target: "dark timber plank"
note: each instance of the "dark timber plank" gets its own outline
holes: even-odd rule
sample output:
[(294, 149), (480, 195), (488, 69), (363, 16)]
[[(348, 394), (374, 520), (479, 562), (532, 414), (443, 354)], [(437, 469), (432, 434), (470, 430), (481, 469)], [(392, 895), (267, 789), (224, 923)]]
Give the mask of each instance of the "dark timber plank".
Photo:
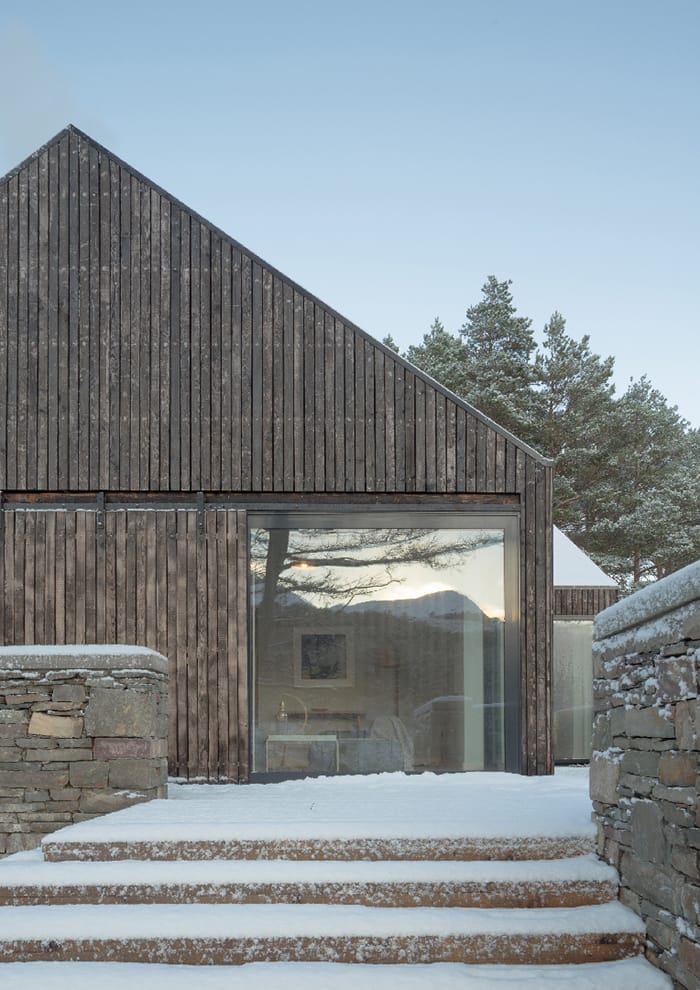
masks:
[[(209, 609), (207, 579), (208, 536), (206, 519), (208, 512), (197, 512), (196, 555), (196, 640), (195, 644), (197, 663), (197, 766), (195, 773), (210, 777), (210, 770), (208, 761), (210, 749), (210, 734), (211, 728), (209, 712), (210, 706), (209, 688), (210, 684), (210, 657), (208, 636), (209, 628)], [(215, 699), (212, 694), (211, 704), (215, 706)]]
[(192, 666), (187, 635), (191, 617), (188, 613), (188, 598), (196, 600), (193, 589), (189, 588), (189, 576), (188, 572), (189, 556), (188, 522), (190, 513), (186, 511), (179, 511), (175, 514), (177, 519), (177, 552), (176, 589), (177, 602), (176, 609), (176, 619), (178, 703), (179, 720), (178, 727), (178, 751), (179, 775), (189, 776), (191, 771), (190, 758), (191, 725), (196, 716), (196, 692), (192, 691), (191, 680)]
[(39, 349), (41, 332), (39, 322), (39, 161), (35, 157), (28, 165), (28, 208), (27, 229), (28, 238), (27, 251), (27, 302), (26, 327), (28, 359), (27, 378), (27, 451), (26, 482), (29, 489), (37, 489), (38, 467), (39, 422)]
[(126, 425), (129, 437), (129, 488), (135, 491), (140, 488), (140, 476), (141, 421), (140, 412), (141, 352), (140, 342), (141, 330), (141, 211), (140, 183), (131, 175), (129, 185), (130, 217), (129, 261), (130, 265), (129, 339), (130, 379), (128, 388), (129, 400), (129, 417)]
[[(221, 245), (221, 362), (220, 417), (221, 421), (220, 440), (221, 446), (220, 469), (221, 486), (223, 490), (231, 490), (233, 485), (232, 464), (232, 431), (238, 429), (238, 422), (233, 423), (233, 406), (232, 393), (234, 386), (232, 374), (232, 336), (234, 331), (232, 325), (232, 262), (230, 245), (224, 240)], [(235, 386), (237, 391), (240, 383), (236, 382)]]
[(171, 254), (174, 241), (171, 231), (171, 216), (170, 205), (166, 198), (158, 198), (160, 212), (160, 291), (159, 304), (160, 308), (158, 324), (160, 331), (159, 387), (160, 409), (158, 426), (159, 434), (159, 454), (160, 486), (161, 490), (167, 490), (175, 480), (176, 472), (172, 470), (170, 460), (174, 445), (172, 441), (174, 407), (171, 400), (172, 392), (171, 377), (175, 362), (173, 357), (174, 345), (172, 338), (175, 323), (171, 309), (174, 293), (172, 286), (173, 259)]
[(74, 356), (77, 360), (78, 404), (78, 459), (77, 486), (82, 492), (90, 489), (90, 445), (93, 432), (91, 418), (91, 395), (92, 389), (90, 351), (91, 329), (90, 322), (91, 304), (90, 277), (92, 269), (90, 253), (90, 184), (89, 147), (86, 142), (78, 140), (78, 243), (77, 247), (78, 265), (78, 347)]
[[(38, 423), (37, 427), (38, 443), (37, 488), (45, 492), (49, 486), (48, 470), (49, 460), (48, 444), (50, 431), (49, 422), (49, 339), (50, 279), (49, 270), (54, 267), (52, 257), (49, 252), (49, 151), (43, 151), (39, 158), (39, 276), (37, 310), (37, 318), (39, 322), (39, 379), (38, 384), (39, 394)], [(0, 271), (0, 296), (2, 293), (2, 275)], [(2, 444), (2, 428), (0, 428), (0, 447)], [(0, 368), (4, 362), (0, 352)], [(0, 417), (4, 421), (4, 415), (0, 409)], [(0, 462), (4, 459), (0, 448)], [(4, 321), (0, 311), (0, 324)], [(3, 208), (0, 204), (0, 217)], [(0, 384), (0, 397), (3, 388)]]
[(365, 371), (365, 491), (376, 491), (376, 462), (375, 407), (375, 383), (374, 346), (368, 341), (363, 341)]
[(385, 463), (384, 467), (385, 481), (385, 491), (390, 492), (396, 491), (396, 412), (395, 379), (396, 362), (392, 358), (387, 356), (384, 361), (384, 451)]
[[(7, 463), (8, 453), (7, 436), (8, 398), (7, 393), (10, 371), (8, 363), (8, 283), (9, 279), (8, 266), (8, 237), (9, 233), (8, 212), (8, 183), (0, 183), (0, 490), (7, 488)], [(0, 600), (0, 622), (2, 622), (4, 614), (2, 602)], [(4, 558), (0, 551), (0, 558)]]
[[(238, 727), (238, 669), (239, 665), (238, 640), (239, 591), (237, 565), (238, 515), (235, 511), (226, 512), (226, 549), (227, 603), (226, 652), (227, 680), (225, 694), (228, 712), (227, 757), (227, 776), (234, 780), (238, 779), (239, 750), (238, 745), (239, 734)], [(248, 661), (248, 655), (246, 650), (246, 668)]]
[(120, 226), (119, 261), (120, 279), (119, 363), (118, 377), (120, 397), (118, 463), (118, 487), (122, 490), (129, 490), (131, 486), (131, 459), (132, 449), (130, 423), (132, 414), (131, 401), (131, 377), (132, 373), (131, 350), (131, 175), (120, 167), (119, 174), (120, 198)]
[(85, 572), (86, 592), (85, 615), (85, 631), (86, 643), (98, 643), (97, 634), (96, 616), (97, 612), (96, 593), (97, 586), (96, 579), (96, 512), (84, 513), (85, 531)]
[[(181, 438), (181, 394), (180, 381), (182, 364), (180, 339), (181, 335), (180, 309), (181, 305), (181, 287), (182, 249), (180, 228), (181, 224), (181, 211), (163, 200), (162, 213), (170, 209), (170, 337), (171, 341), (170, 354), (170, 386), (168, 396), (169, 414), (169, 483), (171, 490), (181, 490), (181, 460), (180, 456)], [(188, 373), (185, 365), (184, 374)]]
[(222, 339), (222, 292), (221, 269), (222, 245), (220, 237), (212, 235), (210, 253), (210, 289), (211, 305), (210, 320), (211, 328), (210, 367), (206, 370), (210, 378), (210, 447), (209, 472), (206, 487), (212, 490), (220, 490), (222, 473), (222, 382), (224, 375)]
[(345, 413), (344, 406), (345, 384), (344, 343), (344, 328), (342, 323), (337, 317), (334, 321), (334, 447), (335, 463), (334, 467), (335, 491), (340, 492), (345, 491)]
[(268, 454), (263, 449), (263, 418), (264, 412), (263, 401), (264, 349), (263, 334), (263, 273), (259, 263), (253, 261), (252, 268), (252, 357), (251, 382), (250, 386), (252, 394), (251, 475), (251, 491), (263, 491), (263, 458)]
[(436, 460), (436, 491), (443, 492), (448, 491), (447, 478), (447, 452), (446, 448), (447, 436), (447, 417), (446, 398), (440, 394), (435, 394), (435, 428)]
[(252, 384), (253, 369), (252, 312), (252, 264), (249, 257), (241, 255), (241, 318), (242, 322), (241, 339), (241, 384), (240, 388), (241, 406), (241, 491), (252, 491), (252, 443), (253, 421)]
[(288, 282), (283, 282), (283, 348), (284, 352), (283, 401), (283, 424), (282, 429), (283, 445), (283, 491), (293, 492), (295, 475), (295, 454), (296, 440), (294, 427), (295, 401), (295, 332), (294, 291)]
[(404, 432), (405, 442), (404, 446), (405, 472), (405, 492), (417, 492), (416, 477), (416, 461), (415, 392), (416, 376), (407, 369), (404, 373)]
[(217, 510), (205, 511), (206, 553), (206, 570), (203, 583), (206, 596), (206, 607), (203, 617), (202, 625), (206, 624), (206, 667), (208, 715), (207, 750), (207, 773), (210, 779), (217, 779), (219, 775), (219, 684), (218, 597), (222, 590), (219, 586), (218, 558), (219, 548), (217, 529)]
[(323, 491), (334, 491), (336, 486), (335, 477), (335, 465), (336, 461), (335, 440), (336, 427), (335, 420), (335, 321), (331, 313), (324, 312), (324, 324), (323, 328), (324, 348), (325, 389), (324, 400), (324, 419), (323, 426), (325, 430), (325, 475)]
[(212, 419), (212, 391), (214, 377), (212, 373), (213, 337), (212, 317), (211, 250), (211, 232), (206, 224), (200, 222), (200, 334), (201, 338), (200, 351), (200, 429), (194, 435), (200, 451), (200, 468), (198, 488), (209, 491), (212, 487), (212, 450), (215, 428)]
[(16, 465), (17, 488), (26, 489), (28, 480), (27, 473), (29, 412), (28, 380), (29, 370), (29, 342), (27, 328), (27, 307), (29, 215), (29, 170), (26, 166), (19, 174), (17, 215), (18, 231), (18, 281), (16, 289), (17, 293), (17, 365), (18, 371), (17, 396)]
[(141, 228), (140, 232), (139, 289), (139, 298), (140, 308), (137, 338), (139, 358), (139, 382), (138, 386), (139, 426), (140, 440), (138, 454), (138, 490), (145, 491), (151, 489), (150, 451), (157, 447), (157, 435), (155, 443), (152, 428), (151, 399), (151, 304), (152, 300), (151, 285), (151, 261), (152, 247), (151, 204), (150, 191), (145, 184), (139, 183)]
[(217, 720), (216, 774), (219, 779), (224, 779), (231, 775), (228, 755), (229, 723), (228, 685), (229, 671), (228, 642), (228, 616), (229, 606), (227, 512), (223, 509), (215, 512), (216, 532), (216, 634), (217, 668), (216, 706)]
[(325, 471), (326, 458), (325, 443), (325, 376), (326, 372), (325, 363), (326, 359), (324, 342), (325, 320), (325, 314), (322, 306), (316, 305), (314, 315), (314, 373), (313, 406), (314, 462), (313, 476), (314, 480), (313, 491), (322, 492), (326, 490)]
[[(35, 623), (35, 605), (40, 601), (40, 610), (42, 605), (35, 581), (35, 557), (37, 550), (37, 543), (35, 529), (36, 512), (25, 513), (25, 565), (23, 585), (24, 601), (24, 626), (22, 632), (22, 638), (24, 642), (35, 643), (39, 641), (38, 637), (43, 636), (43, 620), (41, 633), (38, 633)], [(43, 561), (37, 561), (39, 578), (42, 583), (45, 576)]]
[(190, 218), (185, 210), (180, 210), (180, 271), (179, 314), (179, 403), (180, 412), (179, 428), (179, 483), (176, 488), (187, 491), (193, 490), (190, 454), (191, 450), (191, 426), (192, 404), (191, 400), (192, 366), (193, 362), (191, 344), (191, 299), (192, 265), (191, 230)]
[[(150, 216), (150, 258), (149, 340), (150, 344), (149, 406), (150, 410), (148, 476), (148, 486), (151, 491), (167, 487), (167, 480), (162, 474), (163, 432), (167, 432), (167, 418), (161, 419), (161, 401), (162, 375), (169, 366), (169, 336), (167, 332), (166, 315), (162, 310), (161, 259), (161, 223), (160, 198), (155, 190), (151, 190), (149, 210)], [(168, 338), (167, 343), (162, 338)]]
[(283, 281), (276, 275), (273, 280), (272, 335), (272, 428), (272, 491), (285, 491), (284, 452), (285, 384), (285, 287)]
[(231, 421), (232, 425), (231, 444), (232, 490), (243, 491), (242, 476), (242, 447), (243, 425), (242, 396), (243, 387), (242, 378), (242, 261), (240, 252), (234, 249), (232, 255), (232, 329), (231, 333), (232, 359), (231, 385), (232, 401)]
[(425, 383), (422, 378), (416, 378), (415, 383), (415, 484), (415, 490), (421, 492), (426, 491), (426, 422)]
[(457, 479), (457, 408), (454, 402), (446, 400), (445, 434), (445, 485), (447, 491), (454, 492), (458, 490)]
[(456, 490), (464, 493), (467, 489), (466, 466), (466, 437), (467, 429), (466, 414), (463, 408), (457, 406), (456, 413)]
[(121, 398), (120, 375), (127, 373), (121, 367), (121, 319), (120, 315), (121, 303), (120, 276), (121, 255), (120, 250), (121, 234), (120, 229), (121, 201), (119, 175), (120, 171), (119, 166), (111, 160), (110, 165), (110, 291), (109, 326), (110, 353), (109, 358), (109, 416), (110, 436), (109, 459), (109, 481), (106, 487), (110, 489), (119, 489), (121, 464), (119, 440), (120, 436)]
[(291, 431), (293, 438), (294, 460), (294, 491), (304, 491), (304, 433), (300, 425), (305, 422), (304, 417), (304, 307), (302, 294), (294, 290), (294, 343), (293, 366), (293, 387), (294, 391), (293, 408), (293, 425)]
[(395, 489), (398, 493), (407, 491), (406, 472), (406, 438), (405, 415), (405, 375), (403, 365), (396, 363), (394, 373), (394, 402), (395, 414), (394, 435), (396, 475)]
[(344, 326), (344, 350), (345, 354), (344, 371), (345, 415), (344, 429), (345, 441), (345, 477), (344, 492), (356, 491), (355, 466), (356, 423), (355, 412), (355, 365), (354, 336), (351, 328)]
[(99, 158), (97, 149), (88, 146), (88, 201), (87, 234), (88, 239), (87, 252), (88, 278), (89, 285), (88, 294), (89, 301), (87, 322), (88, 340), (88, 387), (86, 399), (89, 434), (88, 451), (88, 489), (95, 491), (103, 488), (100, 477), (100, 350), (102, 346), (100, 315), (101, 270), (100, 261), (100, 179)]
[(18, 314), (19, 218), (18, 214), (19, 184), (18, 175), (10, 177), (7, 185), (8, 207), (8, 245), (6, 315), (7, 313), (7, 345), (6, 349), (7, 371), (7, 388), (6, 450), (7, 466), (5, 483), (7, 488), (15, 490), (18, 486), (17, 462), (18, 458), (18, 431), (17, 424), (19, 407), (18, 382)]
[(374, 459), (375, 475), (375, 490), (384, 493), (387, 489), (386, 464), (386, 410), (385, 387), (385, 359), (383, 351), (372, 346), (374, 370), (374, 435), (375, 455)]
[(314, 339), (315, 309), (313, 301), (307, 298), (303, 303), (304, 322), (303, 327), (303, 395), (304, 407), (303, 418), (304, 454), (303, 491), (314, 491), (315, 428), (315, 408), (314, 399), (315, 379), (314, 372), (315, 358)]
[[(111, 180), (109, 159), (103, 155), (99, 161), (99, 252), (100, 260), (99, 283), (99, 333), (101, 350), (99, 365), (99, 460), (97, 490), (110, 489), (110, 463), (111, 381), (112, 289), (111, 238)], [(48, 364), (51, 372), (51, 351)], [(51, 404), (49, 410), (49, 423), (51, 420)], [(49, 396), (50, 404), (54, 390)], [(51, 440), (49, 440), (49, 453), (51, 450)], [(50, 183), (54, 177), (50, 172)], [(51, 270), (48, 278), (51, 284)], [(48, 293), (51, 299), (51, 286)]]
[(353, 490), (366, 491), (367, 487), (366, 468), (367, 464), (366, 439), (366, 397), (365, 378), (366, 368), (364, 354), (364, 339), (358, 336), (355, 340), (355, 457), (354, 483)]
[[(56, 550), (54, 557), (56, 595), (55, 596), (56, 634), (55, 643), (67, 643), (66, 634), (66, 557), (69, 534), (75, 531), (75, 513), (56, 512)], [(72, 517), (72, 526), (69, 526), (69, 517)]]
[(189, 310), (190, 326), (190, 466), (186, 487), (190, 490), (198, 490), (204, 488), (201, 464), (205, 455), (200, 441), (202, 436), (202, 376), (204, 333), (202, 318), (201, 228), (196, 218), (192, 218), (190, 228), (190, 306)]
[(437, 492), (437, 471), (438, 449), (436, 397), (432, 389), (426, 388), (425, 393), (425, 448), (426, 470), (425, 480), (426, 490), (430, 492)]
[(268, 492), (273, 490), (273, 477), (275, 424), (273, 416), (273, 402), (275, 385), (274, 374), (273, 278), (269, 269), (263, 267), (262, 274), (262, 358), (261, 393), (262, 404), (260, 453), (261, 461), (261, 489)]
[(104, 516), (105, 540), (105, 641), (109, 643), (117, 643), (116, 589), (117, 583), (117, 556), (116, 537), (118, 512), (105, 512)]
[(237, 681), (238, 775), (238, 780), (247, 780), (249, 761), (248, 741), (249, 737), (248, 696), (248, 618), (246, 590), (247, 586), (247, 534), (246, 513), (240, 510), (237, 514), (237, 559), (236, 563), (237, 577), (237, 654), (238, 660)]

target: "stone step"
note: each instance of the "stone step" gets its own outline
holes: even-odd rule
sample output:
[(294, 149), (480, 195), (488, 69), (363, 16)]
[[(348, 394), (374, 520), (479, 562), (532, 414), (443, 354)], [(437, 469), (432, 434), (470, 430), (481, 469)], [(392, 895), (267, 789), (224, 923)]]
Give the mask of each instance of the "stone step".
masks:
[(388, 964), (384, 965), (324, 963), (255, 963), (233, 967), (224, 966), (194, 967), (174, 964), (82, 963), (8, 963), (3, 965), (3, 990), (27, 990), (31, 988), (69, 988), (73, 990), (130, 990), (143, 987), (153, 990), (220, 990), (326, 990), (415, 990), (420, 987), (432, 990), (503, 990), (596, 990), (607, 987), (613, 990), (672, 990), (672, 981), (640, 956), (612, 962), (540, 966), (528, 964), (511, 966), (497, 964), (473, 965), (454, 963), (415, 965)]
[(588, 907), (515, 909), (438, 908), (378, 908), (332, 905), (89, 905), (0, 908), (0, 961), (72, 961), (165, 962), (200, 965), (223, 965), (256, 962), (428, 963), (445, 962), (519, 964), (535, 961), (543, 965), (610, 961), (642, 953), (645, 929), (637, 915), (616, 902)]
[(123, 833), (118, 839), (96, 834), (74, 839), (72, 833), (83, 826), (71, 826), (44, 839), (42, 845), (45, 860), (52, 862), (73, 860), (99, 862), (121, 860), (161, 861), (252, 860), (433, 860), (481, 861), (546, 860), (569, 858), (594, 852), (594, 839), (587, 835), (542, 837), (514, 836), (504, 838), (436, 835), (410, 838), (392, 834), (335, 838), (324, 834), (302, 837), (257, 837), (203, 838), (149, 836), (143, 833), (132, 837)]
[(45, 862), (38, 850), (8, 858), (0, 870), (0, 905), (54, 904), (183, 903), (309, 903), (354, 904), (381, 907), (569, 907), (608, 902), (617, 897), (618, 883), (617, 872), (591, 855), (554, 861), (472, 862), (396, 861), (391, 862), (270, 860), (162, 862)]

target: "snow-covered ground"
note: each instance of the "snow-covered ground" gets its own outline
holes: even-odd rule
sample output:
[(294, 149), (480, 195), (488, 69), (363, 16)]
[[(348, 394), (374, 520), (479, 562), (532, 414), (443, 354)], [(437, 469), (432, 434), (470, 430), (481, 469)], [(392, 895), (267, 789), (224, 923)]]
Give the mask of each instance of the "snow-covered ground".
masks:
[(314, 838), (371, 838), (389, 835), (396, 838), (465, 837), (486, 838), (519, 837), (594, 836), (588, 792), (588, 768), (563, 768), (553, 777), (528, 777), (504, 773), (428, 774), (408, 776), (401, 773), (317, 778), (246, 786), (170, 784), (168, 801), (154, 801), (62, 829), (50, 837), (50, 841), (158, 841), (187, 837), (188, 841), (237, 839)]
[(378, 965), (310, 963), (256, 963), (235, 967), (204, 967), (107, 963), (43, 963), (5, 964), (0, 967), (0, 980), (4, 990), (186, 990), (296, 990), (455, 990), (587, 990), (670, 990), (671, 982), (642, 959), (636, 958), (617, 962), (571, 966), (518, 966), (516, 975), (512, 966), (444, 964), (400, 965)]

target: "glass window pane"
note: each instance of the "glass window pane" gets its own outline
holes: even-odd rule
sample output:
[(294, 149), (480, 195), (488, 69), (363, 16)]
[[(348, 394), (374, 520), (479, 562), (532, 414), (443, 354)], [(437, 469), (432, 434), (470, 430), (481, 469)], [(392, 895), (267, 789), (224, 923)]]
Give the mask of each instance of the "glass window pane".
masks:
[(294, 528), (253, 527), (250, 535), (251, 601), (253, 617), (252, 772), (361, 773), (389, 771), (504, 769), (504, 529)]
[(590, 760), (593, 712), (592, 677), (592, 654), (593, 620), (581, 620), (555, 620), (553, 632), (553, 678), (554, 712), (553, 741), (555, 760)]

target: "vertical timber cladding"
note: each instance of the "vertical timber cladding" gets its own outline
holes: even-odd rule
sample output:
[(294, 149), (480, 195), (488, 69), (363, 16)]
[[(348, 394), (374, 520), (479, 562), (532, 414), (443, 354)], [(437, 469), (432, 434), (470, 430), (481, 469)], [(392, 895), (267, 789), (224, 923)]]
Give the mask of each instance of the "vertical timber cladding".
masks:
[[(520, 505), (522, 771), (530, 774), (551, 770), (551, 467), (544, 459), (445, 390), (74, 128), (68, 128), (0, 182), (0, 490), (9, 494), (4, 517), (12, 517), (11, 498), (22, 492), (71, 494), (105, 492), (161, 497), (166, 493), (300, 496), (322, 506), (330, 495), (416, 501), (432, 498), (458, 503), (463, 494), (492, 505), (502, 496), (516, 496)], [(226, 708), (214, 718), (202, 665), (213, 634), (198, 625), (195, 640), (167, 580), (168, 635), (179, 621), (181, 638), (161, 649), (177, 664), (178, 715), (173, 755), (177, 772), (206, 777), (216, 765), (235, 777), (231, 754), (222, 759), (224, 713), (232, 734), (246, 732), (247, 705), (232, 706), (232, 693), (245, 690), (244, 676), (226, 689)], [(35, 567), (34, 592), (26, 591), (19, 622), (19, 590), (5, 591), (5, 642), (30, 642), (24, 615), (49, 625), (53, 594), (63, 611), (54, 632), (73, 622), (99, 625), (73, 597), (68, 568), (78, 569), (78, 558), (60, 545), (39, 575), (31, 530), (16, 549), (5, 546), (3, 566)], [(241, 564), (229, 580), (228, 601), (236, 597), (236, 637), (245, 630), (245, 569)], [(127, 541), (110, 562), (111, 574), (124, 576), (138, 555)], [(200, 570), (206, 589), (198, 592), (197, 608), (222, 594)], [(137, 614), (122, 617), (124, 633), (141, 631)], [(241, 649), (230, 654), (225, 667), (237, 672)], [(178, 512), (178, 553), (197, 539), (181, 536)], [(49, 578), (53, 568), (67, 576), (61, 588)], [(186, 588), (195, 586), (188, 573), (182, 607), (193, 608)], [(220, 651), (213, 660), (219, 685), (223, 662)], [(87, 533), (77, 516), (65, 526)], [(169, 554), (158, 542), (157, 559)]]
[(4, 644), (65, 644), (110, 643), (140, 644), (158, 651), (170, 658), (170, 766), (174, 775), (237, 780), (239, 763), (247, 768), (246, 628), (244, 590), (246, 578), (244, 513), (233, 510), (111, 510), (105, 511), (8, 510), (6, 505), (2, 514), (0, 641)]

